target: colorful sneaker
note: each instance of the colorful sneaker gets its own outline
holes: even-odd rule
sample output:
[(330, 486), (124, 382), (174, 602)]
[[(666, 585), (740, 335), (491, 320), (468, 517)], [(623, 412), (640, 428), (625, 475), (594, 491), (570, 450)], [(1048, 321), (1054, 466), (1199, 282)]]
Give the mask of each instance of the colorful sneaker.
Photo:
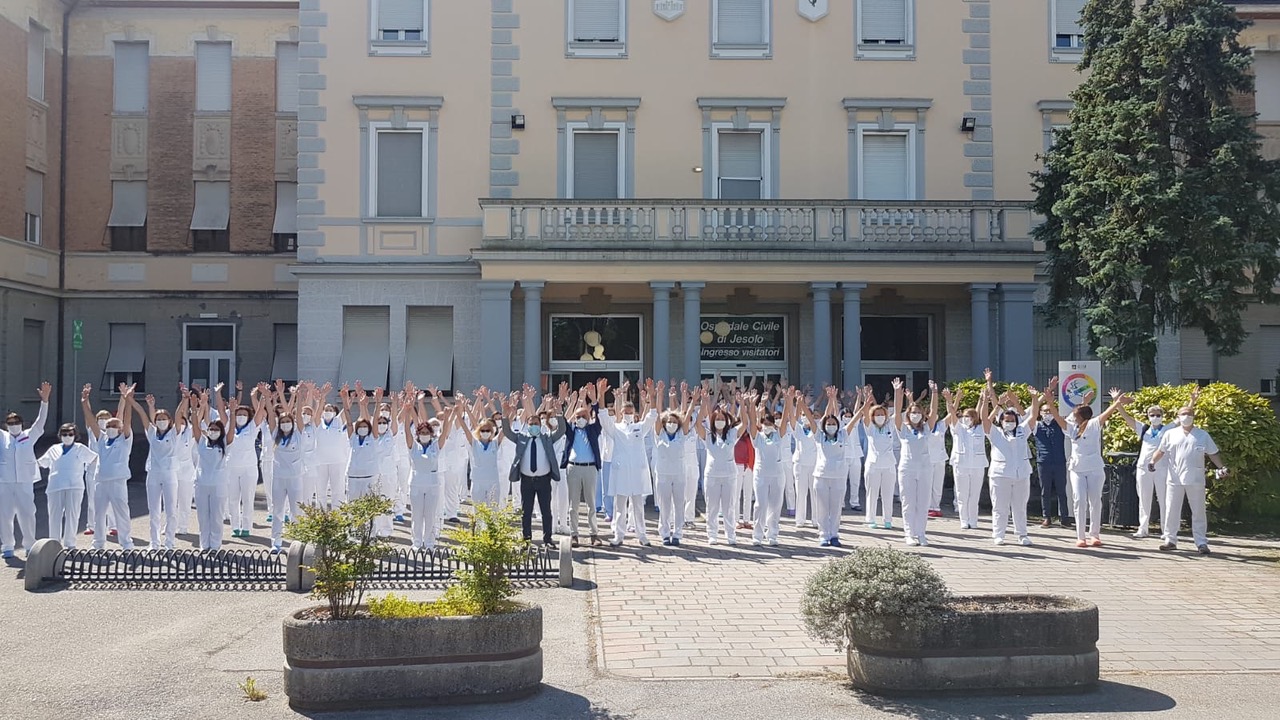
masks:
[(893, 529), (893, 525), (891, 521), (886, 520), (883, 524), (883, 529), (889, 530)]
[[(394, 521), (400, 523), (405, 523), (405, 518), (403, 514), (398, 514), (394, 516)], [(288, 517), (286, 515), (286, 522), (288, 521)]]
[(819, 546), (822, 547), (830, 547), (831, 543), (829, 539), (824, 539), (820, 541)]
[(95, 532), (93, 528), (86, 528), (86, 530), (82, 533), (86, 536), (93, 536)]
[(266, 517), (266, 522), (268, 522), (269, 523), (273, 521), (273, 514), (269, 513)]

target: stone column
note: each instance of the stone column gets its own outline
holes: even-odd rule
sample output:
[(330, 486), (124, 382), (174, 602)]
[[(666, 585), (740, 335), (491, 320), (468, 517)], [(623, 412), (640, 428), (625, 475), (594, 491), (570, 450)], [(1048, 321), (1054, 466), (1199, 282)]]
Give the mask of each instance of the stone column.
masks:
[(540, 381), (542, 362), (542, 345), (541, 306), (542, 292), (546, 282), (538, 281), (521, 281), (520, 285), (524, 293), (524, 357), (523, 382), (537, 388), (541, 388)]
[(1000, 334), (999, 343), (1002, 378), (1008, 381), (1030, 383), (1036, 386), (1048, 379), (1035, 377), (1034, 338), (1034, 318), (1033, 309), (1034, 295), (1038, 286), (1033, 283), (1001, 283), (1000, 288)]
[(842, 377), (843, 389), (851, 390), (861, 387), (861, 342), (860, 338), (861, 326), (861, 293), (866, 287), (866, 283), (840, 283), (844, 294), (843, 321), (843, 368)]
[(990, 295), (995, 288), (995, 284), (970, 284), (972, 321), (971, 334), (972, 351), (971, 356), (971, 377), (981, 378), (985, 369), (993, 366), (991, 355)]
[(832, 365), (833, 347), (831, 333), (831, 291), (836, 288), (836, 283), (811, 283), (813, 298), (814, 364), (814, 372), (813, 383), (816, 390), (832, 383), (833, 378)]
[(511, 308), (511, 293), (515, 283), (511, 281), (479, 281), (478, 286), (480, 294), (480, 326), (477, 330), (481, 337), (480, 370), (480, 383), (495, 391), (510, 391), (512, 383), (511, 353), (512, 337)]
[(670, 294), (675, 285), (675, 282), (650, 282), (653, 295), (653, 347), (652, 377), (656, 380), (668, 380), (672, 377), (670, 367)]
[(684, 359), (683, 378), (691, 385), (699, 383), (701, 374), (700, 345), (701, 305), (701, 293), (706, 284), (701, 282), (682, 282), (681, 287), (684, 293), (684, 332), (683, 355)]

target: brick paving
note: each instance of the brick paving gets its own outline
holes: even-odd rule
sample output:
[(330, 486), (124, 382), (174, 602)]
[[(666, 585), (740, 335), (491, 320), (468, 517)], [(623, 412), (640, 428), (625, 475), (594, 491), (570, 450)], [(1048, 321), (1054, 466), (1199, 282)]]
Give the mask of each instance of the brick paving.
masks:
[(826, 560), (841, 555), (852, 545), (890, 544), (930, 559), (956, 593), (1061, 593), (1087, 598), (1100, 606), (1100, 662), (1104, 673), (1165, 672), (1280, 672), (1280, 541), (1210, 537), (1213, 555), (1200, 557), (1186, 538), (1176, 554), (1159, 553), (1157, 538), (1138, 541), (1118, 533), (1104, 534), (1104, 548), (1077, 550), (1074, 531), (1032, 529), (1033, 547), (992, 545), (987, 517), (977, 531), (961, 531), (955, 518), (930, 520), (930, 548), (904, 548), (900, 530), (867, 530), (846, 513), (841, 531), (846, 549), (817, 548), (815, 531), (785, 527), (780, 547), (754, 547), (740, 539), (736, 547), (706, 545), (703, 529), (687, 533), (681, 548), (636, 546), (586, 550), (580, 553), (596, 586), (593, 593), (597, 662), (602, 671), (625, 678), (783, 678), (844, 671), (844, 655), (807, 637), (797, 610), (803, 581)]

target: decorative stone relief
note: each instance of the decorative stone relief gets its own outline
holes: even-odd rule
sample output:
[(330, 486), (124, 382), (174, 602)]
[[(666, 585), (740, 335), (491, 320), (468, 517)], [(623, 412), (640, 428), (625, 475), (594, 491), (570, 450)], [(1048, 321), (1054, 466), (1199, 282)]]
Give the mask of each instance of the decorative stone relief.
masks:
[(278, 118), (276, 122), (275, 163), (275, 175), (277, 180), (284, 181), (296, 181), (297, 175), (298, 161), (297, 139), (298, 135), (296, 118)]
[(686, 7), (686, 0), (653, 0), (653, 11), (655, 15), (667, 21), (673, 21), (680, 17), (685, 13)]
[(198, 174), (202, 180), (229, 180), (230, 170), (230, 148), (231, 118), (227, 116), (196, 116), (194, 124), (194, 148), (193, 171)]
[(29, 99), (27, 107), (26, 142), (26, 163), (28, 167), (41, 172), (47, 172), (48, 167), (47, 144), (47, 125), (48, 109)]
[(120, 116), (112, 118), (112, 150), (110, 171), (114, 180), (146, 180), (148, 171), (148, 119), (140, 116)]
[(817, 22), (829, 14), (829, 0), (797, 0), (797, 11), (800, 16), (812, 22)]

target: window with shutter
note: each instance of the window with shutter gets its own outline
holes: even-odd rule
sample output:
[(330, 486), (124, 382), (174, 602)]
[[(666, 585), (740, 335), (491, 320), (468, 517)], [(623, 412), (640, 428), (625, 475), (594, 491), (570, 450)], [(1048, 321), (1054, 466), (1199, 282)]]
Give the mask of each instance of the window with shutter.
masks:
[(572, 172), (569, 196), (574, 199), (617, 199), (621, 197), (619, 175), (621, 165), (619, 160), (620, 136), (619, 132), (573, 132), (572, 137)]
[(1214, 353), (1208, 342), (1202, 329), (1191, 327), (1181, 329), (1180, 337), (1181, 359), (1181, 373), (1183, 382), (1210, 382), (1217, 376), (1214, 370)]
[(378, 130), (375, 134), (375, 177), (373, 215), (377, 217), (423, 217), (425, 213), (424, 192), (425, 179), (424, 130)]
[(1065, 50), (1079, 49), (1083, 47), (1083, 31), (1080, 25), (1080, 17), (1087, 0), (1052, 0), (1054, 12), (1053, 24), (1054, 32), (1054, 49)]
[(149, 44), (145, 42), (116, 42), (114, 50), (113, 89), (113, 110), (118, 113), (146, 112), (148, 108), (149, 80)]
[(26, 241), (35, 244), (41, 244), (41, 230), (43, 209), (44, 185), (45, 174), (28, 169), (26, 173), (24, 231)]
[(276, 207), (272, 231), (273, 235), (273, 244), (275, 252), (295, 252), (297, 245), (297, 182), (276, 182)]
[(769, 25), (770, 0), (712, 0), (713, 54), (717, 57), (767, 57), (769, 50), (770, 34)]
[(45, 101), (45, 55), (47, 47), (48, 31), (33, 21), (29, 21), (27, 43), (27, 74), (28, 96), (36, 100)]
[(905, 133), (878, 133), (864, 132), (862, 136), (860, 165), (861, 175), (861, 199), (872, 200), (906, 200), (914, 197), (910, 163), (909, 136)]
[(279, 379), (284, 380), (286, 385), (292, 385), (298, 378), (297, 367), (297, 325), (277, 323), (274, 327), (274, 349), (271, 380)]
[(109, 346), (108, 355), (104, 369), (101, 389), (111, 392), (117, 391), (119, 383), (136, 384), (138, 390), (144, 390), (144, 377), (146, 354), (146, 325), (141, 323), (110, 323), (109, 328)]
[(343, 341), (339, 372), (339, 384), (353, 384), (360, 381), (367, 388), (386, 387), (389, 379), (389, 354), (390, 334), (388, 306), (343, 306)]
[(1254, 52), (1254, 63), (1256, 110), (1259, 122), (1280, 122), (1280, 52)]
[(231, 75), (232, 45), (227, 42), (198, 42), (196, 51), (197, 71), (197, 111), (210, 112), (229, 112), (231, 104)]
[(570, 0), (571, 10), (572, 41), (582, 43), (615, 43), (621, 41), (622, 0)]
[(277, 110), (281, 112), (298, 112), (298, 43), (278, 43), (276, 54), (276, 78)]
[(765, 197), (763, 166), (763, 132), (720, 131), (717, 135), (717, 191), (719, 199), (748, 200), (761, 199)]
[(860, 20), (859, 43), (877, 45), (908, 45), (908, 19), (909, 15), (908, 0), (859, 0), (859, 16)]
[(420, 387), (436, 386), (443, 391), (452, 391), (454, 356), (454, 326), (452, 306), (411, 306), (406, 308), (406, 350), (404, 366), (404, 379)]
[(426, 0), (376, 0), (376, 10), (377, 32), (375, 39), (386, 41), (398, 41), (421, 42), (425, 38)]

